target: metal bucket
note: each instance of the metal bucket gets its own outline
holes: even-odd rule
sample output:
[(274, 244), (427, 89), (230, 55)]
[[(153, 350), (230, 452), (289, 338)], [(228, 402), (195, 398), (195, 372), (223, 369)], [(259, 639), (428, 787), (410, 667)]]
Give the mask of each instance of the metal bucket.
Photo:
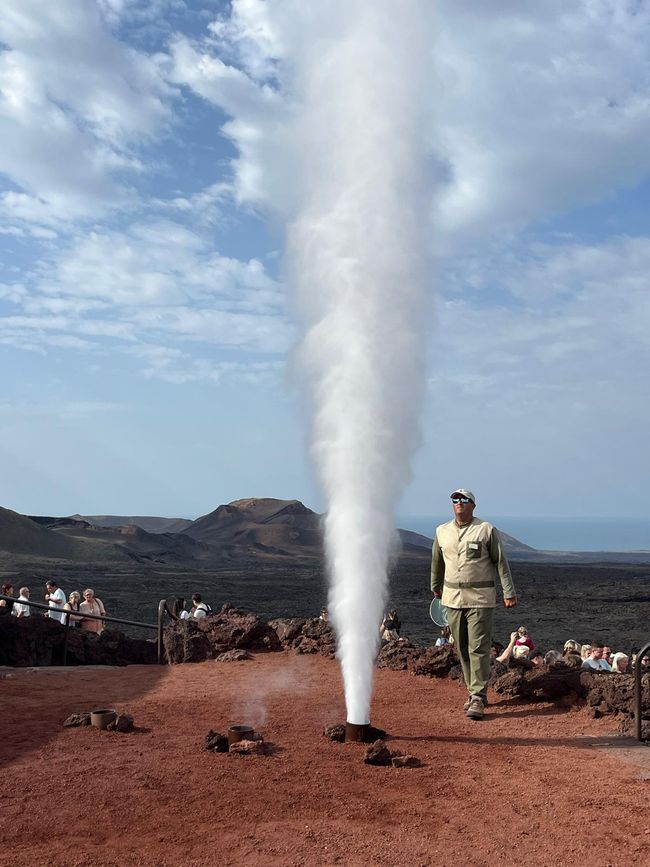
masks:
[(366, 743), (370, 742), (370, 724), (355, 724), (346, 722), (345, 729), (345, 742), (357, 742)]
[(109, 724), (117, 718), (117, 714), (115, 710), (109, 709), (97, 709), (92, 711), (90, 716), (91, 720), (91, 724), (99, 729), (106, 729)]
[(228, 743), (229, 747), (233, 744), (243, 740), (252, 740), (254, 735), (254, 730), (251, 726), (240, 724), (229, 726), (228, 733)]

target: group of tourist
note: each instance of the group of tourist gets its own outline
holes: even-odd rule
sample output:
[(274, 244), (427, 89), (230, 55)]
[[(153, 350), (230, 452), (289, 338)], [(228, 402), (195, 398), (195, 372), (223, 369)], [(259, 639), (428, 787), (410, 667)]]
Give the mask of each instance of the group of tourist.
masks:
[[(83, 594), (76, 590), (71, 592), (67, 598), (64, 592), (52, 578), (46, 582), (45, 600), (48, 604), (49, 610), (44, 614), (48, 618), (65, 625), (98, 634), (104, 630), (104, 621), (93, 618), (107, 615), (102, 600), (96, 597), (93, 590), (89, 588), (84, 590)], [(30, 589), (22, 586), (19, 591), (19, 596), (14, 600), (0, 600), (0, 607), (4, 607), (13, 615), (19, 618), (25, 618), (31, 616), (30, 595)], [(14, 590), (12, 583), (3, 583), (1, 593), (5, 596), (13, 596)]]
[[(492, 643), (491, 658), (506, 665), (512, 661), (516, 664), (518, 660), (528, 660), (535, 665), (549, 665), (559, 662), (564, 662), (572, 667), (587, 670), (620, 673), (628, 673), (635, 669), (638, 654), (634, 653), (629, 655), (621, 651), (613, 653), (609, 646), (599, 641), (583, 644), (573, 639), (566, 640), (561, 651), (552, 649), (543, 654), (537, 649), (524, 626), (511, 633), (509, 644), (505, 648), (497, 642)], [(644, 656), (640, 662), (643, 669), (650, 668), (650, 657)]]

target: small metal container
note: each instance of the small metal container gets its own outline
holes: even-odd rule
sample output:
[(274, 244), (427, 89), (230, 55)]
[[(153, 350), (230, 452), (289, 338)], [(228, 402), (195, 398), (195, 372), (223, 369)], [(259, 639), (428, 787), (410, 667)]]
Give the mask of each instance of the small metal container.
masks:
[(91, 724), (99, 729), (106, 729), (108, 725), (116, 719), (117, 715), (116, 711), (112, 709), (97, 709), (92, 711), (90, 716), (91, 720)]
[(346, 722), (345, 729), (345, 742), (355, 742), (368, 743), (370, 740), (370, 724), (355, 724)]
[(229, 726), (228, 733), (228, 743), (229, 747), (233, 744), (243, 740), (252, 740), (254, 736), (254, 730), (251, 726), (240, 724)]

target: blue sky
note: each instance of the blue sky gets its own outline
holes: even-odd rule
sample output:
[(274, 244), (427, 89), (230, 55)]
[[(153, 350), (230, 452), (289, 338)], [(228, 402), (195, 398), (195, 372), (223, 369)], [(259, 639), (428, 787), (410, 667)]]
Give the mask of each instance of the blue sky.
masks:
[[(0, 21), (0, 441), (1, 505), (31, 514), (109, 513), (196, 516), (233, 499), (254, 496), (297, 498), (318, 509), (323, 503), (307, 454), (305, 412), (286, 367), (298, 335), (282, 267), (285, 204), (292, 197), (292, 169), (283, 138), (293, 105), (281, 79), (297, 39), (317, 50), (319, 34), (296, 14), (296, 0), (242, 0), (232, 3), (173, 0), (74, 0), (45, 4), (36, 0), (5, 0)], [(398, 511), (404, 514), (442, 514), (453, 486), (475, 489), (483, 515), (649, 515), (648, 422), (650, 216), (650, 6), (644, 2), (471, 2), (441, 0), (432, 34), (429, 145), (431, 174), (431, 310), (428, 332), (427, 400), (422, 408), (422, 444)], [(344, 14), (345, 4), (332, 0), (331, 15)]]

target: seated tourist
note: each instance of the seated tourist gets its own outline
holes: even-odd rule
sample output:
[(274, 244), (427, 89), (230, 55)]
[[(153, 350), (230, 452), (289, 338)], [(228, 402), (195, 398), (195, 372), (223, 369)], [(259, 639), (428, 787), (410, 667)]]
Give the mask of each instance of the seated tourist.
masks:
[(193, 618), (198, 619), (204, 618), (209, 613), (211, 613), (211, 609), (209, 605), (202, 601), (201, 594), (195, 593), (192, 597), (192, 608), (189, 615)]
[(520, 626), (517, 631), (517, 638), (515, 642), (515, 646), (524, 646), (528, 647), (530, 653), (532, 653), (535, 647), (534, 643), (529, 635), (527, 630), (525, 626)]
[[(88, 588), (83, 592), (83, 600), (79, 607), (79, 612), (83, 615), (89, 615), (102, 616), (106, 614), (104, 606), (101, 600), (96, 597), (92, 589)], [(105, 629), (103, 620), (90, 619), (82, 617), (80, 624), (80, 628), (85, 631), (99, 634)]]
[(581, 667), (583, 660), (581, 656), (581, 647), (580, 643), (572, 639), (568, 639), (563, 646), (562, 657), (563, 661), (569, 666), (575, 668)]
[(393, 609), (387, 613), (382, 622), (380, 629), (381, 638), (385, 641), (396, 641), (399, 637), (399, 628), (401, 627), (401, 623), (397, 617), (397, 612)]
[(618, 652), (613, 655), (612, 662), (612, 671), (619, 673), (627, 673), (629, 664), (629, 657), (624, 652)]
[(510, 659), (513, 654), (513, 650), (518, 636), (518, 631), (511, 632), (509, 644), (506, 647), (502, 652), (502, 653), (496, 656), (495, 661), (504, 664), (508, 664)]
[(565, 656), (570, 653), (573, 654), (581, 655), (581, 647), (580, 643), (572, 639), (568, 639), (564, 644), (563, 648), (562, 655)]
[(319, 617), (319, 620), (325, 622), (329, 622), (329, 617), (328, 610), (325, 606), (321, 610)]
[(29, 602), (30, 590), (26, 587), (22, 587), (19, 592), (19, 596), (12, 609), (12, 614), (19, 618), (28, 617), (30, 616), (30, 606), (24, 603)]
[(447, 626), (441, 629), (440, 635), (437, 639), (435, 643), (435, 647), (440, 647), (448, 644), (452, 642), (451, 635), (451, 629)]
[(603, 649), (604, 645), (598, 642), (596, 642), (591, 645), (589, 656), (582, 662), (582, 668), (586, 670), (611, 672), (612, 670), (608, 662), (603, 659)]
[(580, 650), (580, 654), (583, 661), (589, 658), (591, 650), (591, 644), (582, 644)]
[(544, 663), (548, 666), (563, 661), (562, 653), (553, 649), (548, 651), (544, 657)]
[[(541, 651), (537, 650), (530, 657), (531, 662), (536, 666), (540, 666), (545, 664), (545, 658)], [(549, 653), (554, 653), (557, 651), (549, 651)]]

